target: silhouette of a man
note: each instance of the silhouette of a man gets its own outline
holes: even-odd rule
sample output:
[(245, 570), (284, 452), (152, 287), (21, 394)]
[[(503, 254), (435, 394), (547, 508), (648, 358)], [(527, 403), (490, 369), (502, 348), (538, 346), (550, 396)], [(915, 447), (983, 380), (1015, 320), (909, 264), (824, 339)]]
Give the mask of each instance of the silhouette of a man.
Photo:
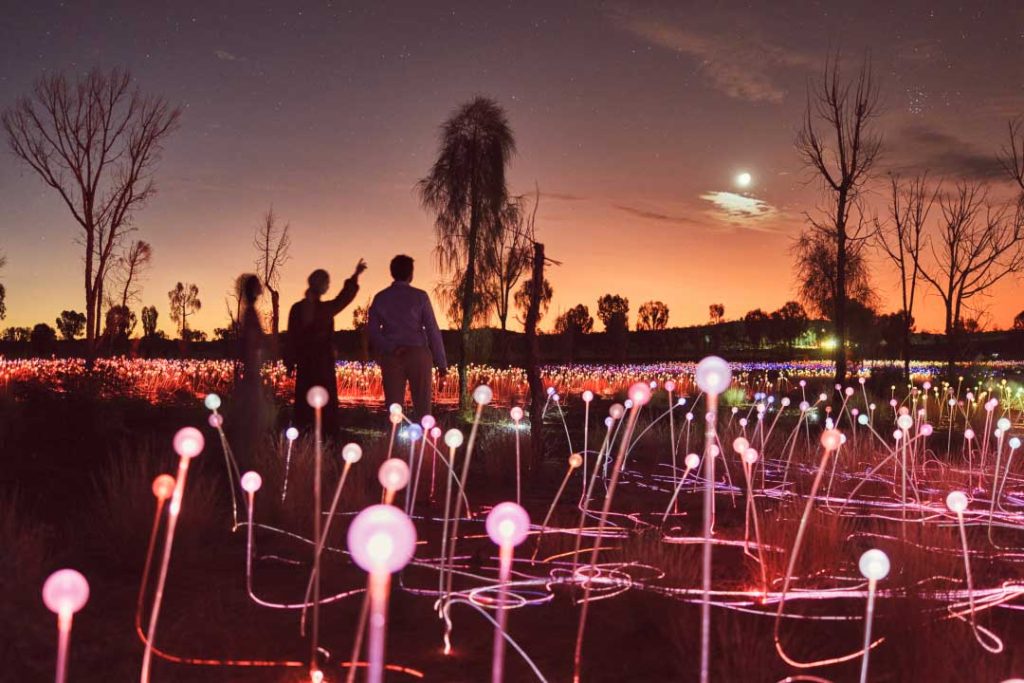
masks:
[(427, 293), (410, 285), (413, 275), (414, 263), (411, 257), (399, 254), (391, 262), (390, 267), (393, 283), (374, 297), (369, 310), (368, 325), (371, 345), (381, 367), (386, 404), (404, 405), (406, 386), (409, 386), (414, 408), (419, 417), (430, 413), (432, 394), (432, 364), (443, 376), (447, 371), (447, 361), (441, 334)]
[(289, 371), (295, 369), (295, 391), (294, 424), (301, 429), (313, 426), (314, 416), (313, 410), (307, 403), (306, 395), (309, 389), (319, 385), (327, 390), (329, 399), (322, 411), (322, 428), (325, 437), (333, 436), (337, 430), (337, 388), (335, 370), (335, 355), (333, 343), (334, 319), (355, 297), (359, 289), (358, 278), (367, 266), (361, 258), (352, 276), (346, 280), (339, 294), (331, 300), (320, 300), (330, 287), (330, 278), (325, 270), (319, 269), (310, 274), (304, 298), (291, 307), (288, 319), (286, 365)]

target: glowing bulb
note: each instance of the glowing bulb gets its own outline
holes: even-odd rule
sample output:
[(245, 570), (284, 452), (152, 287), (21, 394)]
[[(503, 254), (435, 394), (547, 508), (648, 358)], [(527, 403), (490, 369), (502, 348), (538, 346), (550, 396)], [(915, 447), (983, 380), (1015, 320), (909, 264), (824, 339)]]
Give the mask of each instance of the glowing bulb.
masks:
[(737, 437), (732, 444), (734, 451), (738, 454), (742, 455), (750, 446), (750, 445), (747, 439), (743, 437)]
[(329, 398), (327, 390), (321, 386), (314, 386), (307, 391), (306, 398), (307, 404), (315, 409), (323, 408), (327, 403)]
[(204, 438), (201, 432), (193, 427), (185, 427), (177, 431), (173, 439), (173, 447), (175, 451), (180, 457), (193, 458), (199, 455), (203, 450), (205, 443)]
[(971, 440), (975, 437), (975, 433), (973, 429), (968, 428), (964, 431), (964, 435), (965, 439), (970, 440)]
[(242, 489), (248, 493), (255, 493), (262, 487), (262, 477), (257, 472), (249, 471), (242, 475), (240, 482)]
[(1008, 441), (1010, 448), (1016, 450), (1021, 446), (1021, 439), (1017, 437), (1013, 437)]
[(757, 450), (753, 448), (747, 448), (742, 455), (743, 461), (749, 465), (755, 464), (758, 459), (759, 455)]
[(216, 393), (210, 393), (205, 397), (204, 402), (205, 407), (209, 410), (214, 411), (220, 408), (221, 404), (222, 404), (221, 399)]
[(489, 404), (493, 397), (493, 393), (490, 387), (486, 385), (480, 385), (473, 390), (473, 399), (477, 404), (481, 406)]
[(913, 425), (914, 419), (909, 415), (901, 415), (897, 420), (897, 424), (901, 430), (909, 430)]
[(390, 458), (382, 463), (378, 472), (378, 480), (382, 487), (390, 491), (398, 491), (405, 487), (409, 480), (410, 474), (408, 466), (403, 460), (396, 458)]
[(748, 172), (740, 172), (735, 178), (735, 182), (738, 187), (743, 188), (747, 188), (751, 185), (752, 181), (752, 175)]
[(790, 406), (792, 400), (787, 397), (783, 397), (780, 402), (781, 406), (786, 407)]
[(951, 491), (946, 498), (946, 505), (949, 510), (955, 513), (961, 513), (967, 509), (969, 501), (967, 495), (961, 491)]
[(389, 414), (393, 415), (397, 414), (400, 415), (404, 412), (402, 406), (398, 403), (393, 403), (389, 405), (388, 410)]
[(899, 441), (901, 440), (903, 436), (903, 432), (901, 430), (897, 429), (898, 430), (894, 430), (893, 435), (894, 440), (898, 442)]
[(499, 546), (508, 545), (517, 546), (523, 542), (528, 535), (530, 524), (528, 513), (520, 506), (513, 502), (504, 502), (494, 506), (487, 516), (485, 526), (487, 532), (492, 541)]
[(447, 431), (444, 436), (445, 444), (450, 448), (457, 448), (462, 445), (464, 438), (462, 433), (459, 429), (452, 428)]
[(668, 380), (663, 384), (664, 388), (667, 392), (671, 392), (675, 391), (676, 383), (672, 380)]
[(286, 438), (290, 441), (294, 441), (299, 437), (299, 432), (297, 428), (293, 427), (289, 427), (285, 432)]
[(921, 435), (926, 437), (931, 435), (933, 432), (933, 426), (927, 423), (923, 423), (920, 427), (919, 431)]
[(428, 414), (423, 416), (420, 421), (420, 424), (424, 432), (428, 432), (435, 426), (436, 422), (435, 418), (431, 415)]
[(207, 421), (210, 426), (215, 429), (220, 428), (223, 424), (223, 416), (218, 413), (211, 413), (208, 417)]
[(435, 426), (430, 430), (430, 434), (431, 438), (435, 441), (442, 435), (442, 431), (439, 427)]
[(1011, 423), (1009, 419), (1004, 417), (997, 420), (997, 427), (1004, 433), (1010, 429)]
[(820, 438), (821, 445), (829, 452), (835, 451), (842, 445), (841, 434), (838, 430), (830, 429), (823, 432)]
[(522, 408), (518, 406), (514, 406), (510, 411), (511, 419), (515, 422), (521, 421), (524, 415), (524, 412)]
[(61, 569), (51, 574), (44, 583), (42, 591), (43, 602), (49, 610), (57, 614), (68, 616), (77, 612), (87, 603), (89, 596), (89, 584), (83, 575), (74, 569)]
[(161, 474), (154, 479), (152, 483), (152, 491), (154, 496), (160, 500), (165, 500), (171, 496), (175, 483), (175, 479), (171, 475), (165, 474)]
[(556, 390), (553, 386), (549, 386), (546, 390), (547, 395), (550, 396), (554, 394)]
[(859, 568), (862, 575), (869, 580), (880, 580), (885, 578), (888, 574), (890, 570), (890, 561), (887, 555), (882, 550), (876, 549), (871, 549), (862, 554), (859, 561)]
[(709, 356), (699, 362), (695, 372), (696, 381), (701, 390), (708, 394), (715, 395), (720, 394), (727, 389), (731, 381), (731, 371), (727, 361), (715, 356)]
[(351, 464), (357, 463), (361, 458), (363, 454), (362, 449), (357, 443), (347, 443), (342, 449), (342, 457), (345, 462)]
[(869, 418), (867, 414), (862, 414), (858, 416), (857, 420), (860, 425), (867, 425), (869, 421)]
[(415, 528), (412, 522), (404, 512), (395, 506), (379, 504), (367, 507), (357, 515), (348, 529), (347, 538), (348, 548), (358, 566), (370, 573), (393, 573), (403, 568), (413, 556), (417, 537)]
[(622, 404), (615, 403), (609, 407), (609, 416), (615, 420), (621, 419), (624, 413), (625, 409)]
[(409, 425), (405, 432), (406, 437), (411, 441), (415, 442), (419, 440), (423, 437), (423, 428), (418, 424), (413, 424)]
[(634, 405), (641, 406), (645, 405), (650, 400), (651, 394), (651, 389), (648, 384), (641, 382), (637, 382), (631, 386), (629, 393), (630, 399), (633, 401)]
[(690, 453), (685, 457), (684, 462), (685, 466), (690, 469), (696, 469), (699, 464), (699, 456), (695, 453)]
[(581, 455), (576, 452), (569, 457), (568, 462), (570, 468), (575, 469), (581, 466), (583, 462), (583, 459)]
[(582, 394), (582, 400), (587, 403), (591, 402), (593, 400), (594, 396), (593, 392), (589, 390), (585, 390)]

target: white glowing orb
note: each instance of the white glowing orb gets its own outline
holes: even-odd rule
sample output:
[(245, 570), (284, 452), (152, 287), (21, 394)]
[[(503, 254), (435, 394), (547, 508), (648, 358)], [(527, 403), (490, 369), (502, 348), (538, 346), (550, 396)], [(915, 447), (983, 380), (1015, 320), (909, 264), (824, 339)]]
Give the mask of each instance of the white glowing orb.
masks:
[(609, 415), (612, 419), (616, 420), (621, 419), (624, 413), (625, 409), (622, 404), (614, 403), (609, 409)]
[(248, 493), (255, 493), (262, 487), (262, 477), (257, 472), (249, 471), (242, 475), (240, 482), (242, 489)]
[(841, 446), (842, 442), (841, 434), (838, 430), (830, 429), (823, 432), (820, 438), (821, 445), (828, 451), (835, 451)]
[(1011, 422), (1008, 418), (1002, 417), (997, 422), (997, 426), (1001, 431), (1005, 432), (1009, 430), (1011, 426)]
[(489, 404), (493, 397), (493, 393), (490, 387), (486, 385), (480, 385), (473, 390), (473, 399), (477, 404), (481, 406)]
[(746, 438), (742, 437), (738, 437), (733, 441), (732, 446), (734, 450), (737, 454), (742, 455), (750, 446), (749, 442)]
[(735, 180), (736, 185), (741, 188), (749, 188), (752, 183), (752, 177), (751, 173), (747, 172), (742, 172), (736, 175)]
[(667, 380), (663, 385), (665, 390), (670, 393), (674, 391), (676, 387), (676, 383), (672, 380)]
[(394, 506), (378, 504), (367, 507), (357, 515), (349, 527), (347, 535), (347, 544), (354, 560), (364, 570), (371, 573), (393, 573), (403, 568), (413, 556), (417, 537), (413, 523), (403, 511)]
[(289, 427), (285, 432), (286, 438), (290, 441), (294, 441), (299, 437), (299, 432), (297, 428), (293, 427)]
[(214, 393), (210, 393), (205, 397), (204, 402), (205, 407), (211, 411), (219, 409), (222, 403), (219, 395)]
[(582, 394), (582, 400), (587, 403), (591, 402), (593, 400), (594, 396), (593, 392), (589, 390), (585, 390)]
[(447, 431), (444, 436), (445, 444), (450, 448), (457, 448), (462, 445), (464, 438), (462, 433), (459, 429), (452, 428)]
[(716, 356), (709, 356), (700, 361), (697, 366), (695, 373), (696, 382), (701, 390), (710, 395), (718, 395), (727, 389), (731, 381), (731, 371), (727, 362)]
[(202, 433), (194, 427), (185, 427), (177, 431), (173, 439), (173, 447), (175, 451), (180, 457), (193, 458), (199, 455), (203, 450), (205, 443)]
[(74, 569), (62, 569), (55, 572), (48, 577), (43, 586), (42, 595), (44, 603), (49, 610), (57, 614), (70, 615), (76, 613), (87, 603), (89, 596), (89, 584), (83, 575)]
[(514, 406), (510, 411), (510, 416), (513, 421), (518, 422), (523, 419), (524, 412), (522, 408), (518, 406)]
[(397, 414), (402, 415), (403, 409), (401, 405), (397, 403), (391, 403), (388, 408), (389, 414)]
[(345, 462), (351, 464), (357, 463), (361, 458), (363, 454), (362, 449), (358, 444), (352, 443), (347, 443), (342, 449), (342, 457)]
[(529, 533), (530, 522), (528, 514), (522, 507), (513, 502), (504, 502), (494, 506), (487, 516), (485, 526), (487, 532), (492, 541), (499, 546), (505, 545), (516, 546), (522, 543)]
[(583, 462), (582, 456), (578, 453), (575, 453), (569, 456), (568, 463), (571, 469), (575, 469), (581, 466)]
[(949, 510), (955, 513), (961, 513), (967, 509), (969, 501), (967, 495), (961, 491), (951, 491), (946, 498), (946, 505)]
[(403, 460), (396, 458), (390, 458), (382, 463), (379, 469), (378, 476), (378, 480), (382, 487), (390, 491), (396, 491), (400, 490), (406, 486), (409, 480), (410, 474), (408, 466)]
[(742, 457), (746, 464), (751, 465), (757, 462), (759, 455), (757, 450), (753, 448), (748, 448), (743, 452)]
[(327, 390), (321, 386), (314, 386), (307, 391), (306, 398), (308, 405), (316, 409), (323, 408), (327, 403), (329, 398)]
[(648, 384), (641, 382), (637, 382), (631, 386), (629, 393), (630, 399), (633, 401), (634, 405), (640, 406), (644, 405), (650, 400), (651, 394), (651, 388)]
[(882, 550), (876, 549), (871, 549), (862, 554), (859, 561), (859, 568), (862, 575), (869, 580), (880, 580), (885, 578), (888, 574), (890, 570), (890, 561), (887, 555)]
[(436, 420), (433, 416), (428, 414), (423, 416), (420, 421), (420, 424), (425, 432), (429, 432), (436, 424)]
[(690, 453), (685, 457), (684, 462), (685, 466), (689, 469), (695, 469), (699, 464), (699, 456), (694, 453)]

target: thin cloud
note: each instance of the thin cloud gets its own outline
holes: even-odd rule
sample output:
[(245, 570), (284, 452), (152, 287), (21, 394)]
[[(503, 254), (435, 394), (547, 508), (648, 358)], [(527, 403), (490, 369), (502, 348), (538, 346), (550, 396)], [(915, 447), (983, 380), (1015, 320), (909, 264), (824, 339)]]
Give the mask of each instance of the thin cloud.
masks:
[(218, 60), (232, 62), (241, 62), (246, 61), (245, 58), (223, 49), (216, 49), (213, 53)]
[(779, 217), (780, 213), (776, 207), (763, 200), (748, 196), (726, 191), (709, 191), (699, 195), (701, 199), (713, 206), (709, 213), (714, 219), (739, 227), (750, 229), (775, 232), (768, 224)]
[(927, 170), (938, 175), (982, 181), (1004, 179), (1004, 170), (997, 159), (997, 151), (980, 150), (973, 144), (955, 135), (931, 126), (915, 123), (904, 127), (890, 138), (893, 161), (888, 165), (892, 171), (909, 172)]
[(697, 60), (699, 69), (712, 87), (733, 98), (757, 102), (781, 103), (786, 93), (773, 72), (783, 69), (816, 67), (818, 60), (812, 56), (771, 42), (752, 32), (733, 25), (728, 31), (700, 30), (671, 23), (663, 19), (638, 16), (629, 9), (619, 7), (608, 12), (609, 19), (617, 26), (654, 45), (684, 54)]
[(546, 192), (541, 191), (541, 197), (562, 201), (583, 201), (587, 199), (587, 197), (568, 193)]
[(678, 215), (673, 215), (657, 211), (649, 210), (631, 206), (619, 204), (613, 204), (614, 208), (624, 212), (635, 217), (653, 221), (677, 224), (693, 224), (698, 222), (689, 217)]

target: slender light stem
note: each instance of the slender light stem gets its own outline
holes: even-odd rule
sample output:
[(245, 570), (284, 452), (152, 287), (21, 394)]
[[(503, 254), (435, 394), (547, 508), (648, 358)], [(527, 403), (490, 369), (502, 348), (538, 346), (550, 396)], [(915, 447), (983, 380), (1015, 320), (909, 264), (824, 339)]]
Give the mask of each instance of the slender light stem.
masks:
[(68, 654), (73, 615), (71, 612), (62, 611), (58, 615), (58, 645), (55, 678), (55, 683), (64, 683), (66, 679), (67, 663)]
[(369, 665), (367, 681), (371, 683), (381, 683), (383, 679), (385, 656), (386, 628), (386, 619), (390, 581), (390, 573), (370, 573), (368, 587), (370, 605), (368, 643), (368, 653)]
[(507, 626), (507, 585), (509, 581), (513, 552), (513, 547), (509, 544), (502, 544), (499, 551), (499, 579), (497, 605), (497, 620), (494, 636), (492, 664), (492, 683), (502, 683), (505, 652), (505, 634)]
[(865, 618), (865, 626), (863, 646), (863, 654), (860, 675), (860, 683), (866, 683), (869, 664), (869, 658), (871, 647), (871, 638), (877, 583), (877, 579), (869, 579), (867, 604)]
[(705, 487), (704, 494), (704, 528), (702, 562), (701, 644), (700, 673), (700, 683), (707, 683), (709, 679), (710, 663), (710, 625), (712, 562), (712, 530), (714, 521), (715, 497), (715, 471), (713, 449), (715, 445), (718, 401), (718, 394), (708, 393), (706, 401), (707, 408), (706, 415), (704, 454)]
[(321, 529), (321, 501), (322, 423), (322, 415), (321, 410), (318, 406), (315, 410), (314, 474), (313, 488), (314, 500), (313, 533), (314, 545), (313, 566), (311, 576), (313, 581), (312, 592), (312, 619), (310, 643), (310, 678), (316, 678), (320, 671), (318, 661), (319, 616), (320, 588), (320, 574), (319, 567), (322, 548)]

